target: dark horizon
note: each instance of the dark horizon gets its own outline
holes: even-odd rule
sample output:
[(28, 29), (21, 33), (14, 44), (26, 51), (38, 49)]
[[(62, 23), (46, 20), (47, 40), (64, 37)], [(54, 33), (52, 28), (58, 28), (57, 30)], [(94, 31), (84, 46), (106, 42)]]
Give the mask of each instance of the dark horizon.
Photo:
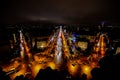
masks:
[(120, 24), (120, 10), (119, 5), (117, 1), (101, 0), (93, 0), (91, 1), (87, 0), (81, 1), (83, 0), (66, 1), (62, 0), (64, 1), (58, 0), (59, 1), (52, 0), (48, 1), (50, 0), (43, 1), (45, 0), (36, 0), (38, 1), (30, 0), (25, 0), (27, 1), (22, 0), (18, 1), (12, 0), (11, 1), (7, 0), (3, 0), (1, 1), (0, 2), (0, 24), (16, 24), (36, 22), (41, 24), (42, 23), (47, 23), (64, 24), (79, 24), (88, 25), (101, 24), (101, 22), (105, 21), (105, 24), (115, 25), (119, 26)]

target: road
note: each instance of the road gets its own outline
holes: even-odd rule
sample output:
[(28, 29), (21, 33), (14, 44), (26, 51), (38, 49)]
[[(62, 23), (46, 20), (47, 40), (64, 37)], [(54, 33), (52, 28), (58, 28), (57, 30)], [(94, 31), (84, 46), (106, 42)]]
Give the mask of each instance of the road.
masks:
[[(98, 67), (97, 63), (95, 62), (89, 62), (88, 60), (88, 56), (79, 56), (75, 54), (70, 54), (70, 50), (69, 46), (71, 46), (66, 43), (68, 43), (66, 38), (65, 37), (65, 33), (62, 31), (64, 31), (61, 26), (60, 29), (58, 29), (54, 35), (50, 35), (50, 37), (48, 41), (46, 50), (45, 51), (41, 53), (37, 53), (33, 55), (29, 55), (31, 54), (29, 51), (29, 47), (27, 46), (27, 42), (24, 41), (26, 40), (21, 41), (25, 44), (21, 46), (25, 49), (28, 57), (29, 58), (34, 58), (32, 59), (28, 59), (28, 61), (23, 61), (26, 59), (24, 59), (25, 57), (22, 58), (22, 61), (20, 56), (19, 59), (13, 59), (13, 60), (9, 65), (3, 66), (3, 70), (9, 74), (11, 78), (11, 80), (12, 80), (17, 76), (22, 75), (26, 76), (25, 75), (29, 74), (31, 75), (30, 77), (34, 78), (36, 76), (40, 69), (45, 69), (47, 67), (51, 67), (53, 69), (59, 69), (58, 65), (57, 65), (55, 57), (57, 58), (59, 58), (63, 59), (63, 62), (65, 57), (67, 59), (67, 63), (64, 65), (65, 64), (61, 64), (61, 66), (67, 66), (67, 68), (68, 72), (72, 75), (70, 76), (74, 76), (79, 75), (80, 77), (83, 73), (87, 74), (87, 78), (90, 79), (91, 77), (90, 72), (94, 67)], [(61, 45), (58, 43), (56, 42), (59, 42), (59, 38), (60, 40), (61, 38), (60, 43), (62, 43)], [(61, 53), (62, 55), (62, 57), (60, 57), (57, 55), (60, 54)], [(56, 49), (57, 51), (59, 53), (56, 53)], [(25, 54), (24, 52), (23, 54)], [(55, 56), (57, 56), (59, 57), (57, 57)], [(59, 48), (61, 49), (58, 49)]]

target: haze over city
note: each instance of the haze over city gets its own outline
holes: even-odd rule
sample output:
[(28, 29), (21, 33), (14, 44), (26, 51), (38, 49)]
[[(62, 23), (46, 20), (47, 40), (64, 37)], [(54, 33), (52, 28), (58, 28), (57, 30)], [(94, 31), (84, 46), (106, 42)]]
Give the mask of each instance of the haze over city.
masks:
[(102, 0), (45, 0), (2, 0), (0, 3), (0, 80), (119, 80), (120, 78), (118, 73), (120, 72), (120, 14), (120, 9), (118, 1)]

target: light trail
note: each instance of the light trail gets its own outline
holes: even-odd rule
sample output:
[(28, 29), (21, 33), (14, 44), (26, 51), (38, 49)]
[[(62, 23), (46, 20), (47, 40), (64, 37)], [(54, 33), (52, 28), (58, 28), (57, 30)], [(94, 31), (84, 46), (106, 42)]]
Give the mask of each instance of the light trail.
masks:
[(20, 29), (19, 33), (20, 31), (20, 50), (21, 48), (20, 53), (22, 61), (24, 58), (24, 52), (23, 39), (23, 35)]
[(64, 52), (65, 57), (69, 58), (69, 51), (65, 37), (63, 31), (61, 34), (63, 42), (64, 50), (63, 48)]
[(62, 27), (60, 27), (60, 30), (58, 36), (56, 48), (55, 55), (55, 60), (57, 65), (60, 65), (62, 61), (62, 40), (61, 35), (62, 31)]
[(24, 37), (21, 30), (20, 31), (20, 44), (21, 52), (20, 50), (22, 60), (24, 60), (25, 53), (26, 53), (30, 61), (31, 57), (31, 55), (30, 50)]

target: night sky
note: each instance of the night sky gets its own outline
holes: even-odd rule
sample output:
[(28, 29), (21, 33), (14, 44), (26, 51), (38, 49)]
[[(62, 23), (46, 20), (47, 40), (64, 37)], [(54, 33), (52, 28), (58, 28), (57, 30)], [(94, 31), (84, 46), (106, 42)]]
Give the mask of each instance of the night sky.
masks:
[(22, 23), (31, 21), (36, 22), (34, 21), (41, 22), (47, 22), (58, 23), (75, 24), (94, 24), (99, 23), (103, 21), (104, 21), (107, 23), (115, 24), (120, 25), (120, 13), (119, 2), (118, 2), (114, 0), (113, 1), (107, 0), (0, 0), (0, 23), (3, 24), (11, 24)]

